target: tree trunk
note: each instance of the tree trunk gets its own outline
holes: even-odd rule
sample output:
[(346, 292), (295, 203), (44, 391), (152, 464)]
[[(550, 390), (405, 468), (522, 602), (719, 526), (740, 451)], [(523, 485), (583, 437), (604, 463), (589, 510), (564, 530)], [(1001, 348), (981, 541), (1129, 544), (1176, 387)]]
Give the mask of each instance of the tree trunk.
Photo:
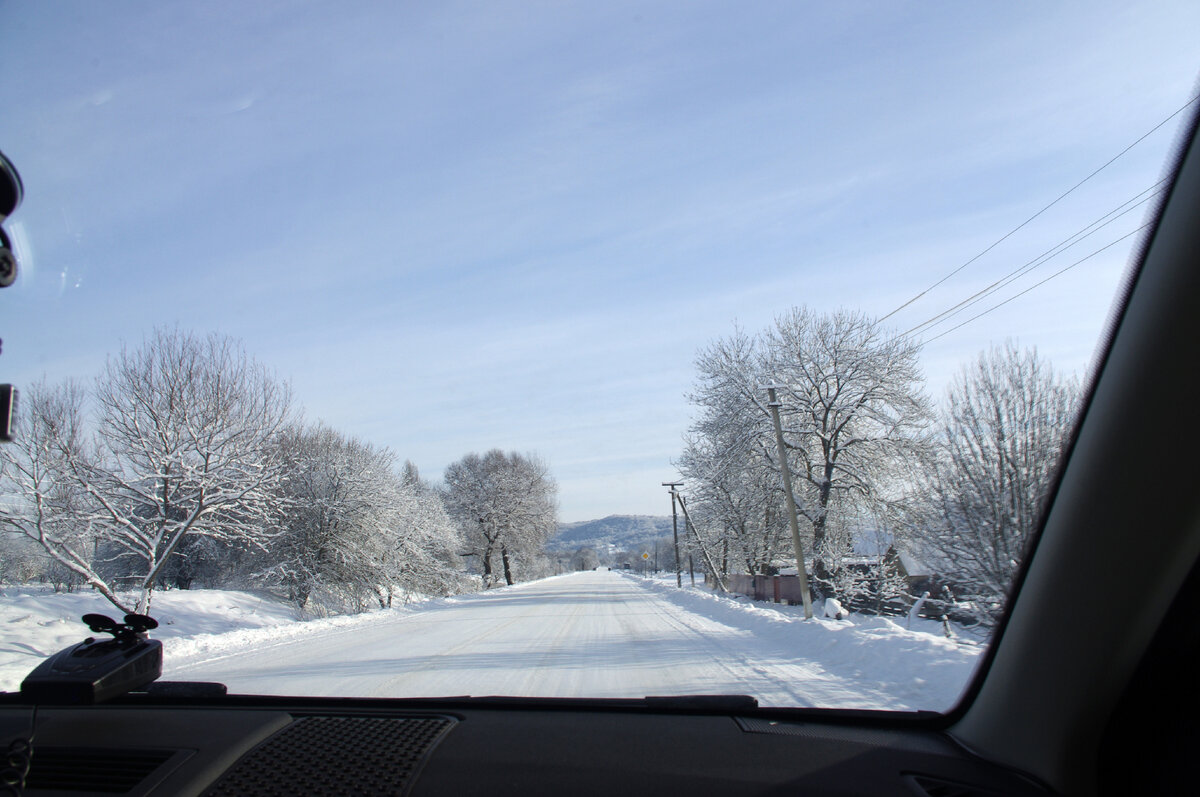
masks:
[(511, 570), (511, 565), (510, 560), (506, 546), (502, 546), (501, 549), (504, 574), (506, 580), (506, 584), (510, 586), (514, 584), (514, 581)]
[(482, 576), (484, 589), (491, 589), (493, 572), (491, 558), (493, 551), (492, 545), (489, 543), (485, 549), (482, 556), (482, 567), (483, 571)]
[[(831, 597), (836, 597), (833, 587), (833, 578), (836, 564), (826, 562), (824, 547), (828, 515), (823, 506), (821, 511), (816, 519), (812, 521), (813, 531), (813, 590), (820, 599)], [(834, 565), (832, 570), (830, 564)]]
[(149, 615), (151, 606), (151, 602), (153, 594), (153, 584), (151, 583), (143, 586), (141, 594), (135, 608), (134, 613), (145, 615)]

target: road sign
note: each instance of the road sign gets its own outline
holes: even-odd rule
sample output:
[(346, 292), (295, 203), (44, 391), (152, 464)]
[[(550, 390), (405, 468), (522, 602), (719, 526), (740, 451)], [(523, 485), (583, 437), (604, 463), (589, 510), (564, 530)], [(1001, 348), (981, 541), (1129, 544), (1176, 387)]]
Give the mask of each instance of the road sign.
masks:
[(643, 560), (647, 560), (650, 558), (650, 554), (648, 552), (644, 552), (641, 557)]

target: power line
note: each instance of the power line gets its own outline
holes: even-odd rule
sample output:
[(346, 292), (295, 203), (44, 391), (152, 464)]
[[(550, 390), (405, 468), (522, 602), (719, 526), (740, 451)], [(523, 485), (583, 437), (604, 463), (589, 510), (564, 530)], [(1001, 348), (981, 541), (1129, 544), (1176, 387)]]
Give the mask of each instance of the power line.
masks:
[(910, 305), (979, 259), (1044, 213), (1109, 166), (1133, 148), (1200, 99), (1200, 95), (1196, 95), (1170, 115), (1161, 121), (1111, 159), (1055, 199), (973, 257), (878, 320), (883, 321)]
[[(1069, 240), (1062, 242), (1033, 260), (1013, 271), (944, 311), (902, 333), (906, 336), (919, 331), (926, 331), (943, 323), (1030, 273), (1118, 219), (1119, 216), (1108, 221), (1074, 241)], [(1147, 198), (1133, 207), (1120, 214), (1122, 216), (1150, 200)]]
[(974, 316), (932, 337), (922, 341), (920, 345), (923, 346), (960, 328), (995, 310), (1044, 284), (1119, 243), (1151, 226), (1148, 222), (1073, 263), (1056, 272), (1036, 283)]
[(1053, 259), (1149, 201), (1162, 192), (1157, 190), (1168, 180), (1164, 178), (1123, 203), (1021, 266), (1011, 271), (947, 309), (906, 330), (903, 337), (936, 326), (942, 323), (1007, 286)]

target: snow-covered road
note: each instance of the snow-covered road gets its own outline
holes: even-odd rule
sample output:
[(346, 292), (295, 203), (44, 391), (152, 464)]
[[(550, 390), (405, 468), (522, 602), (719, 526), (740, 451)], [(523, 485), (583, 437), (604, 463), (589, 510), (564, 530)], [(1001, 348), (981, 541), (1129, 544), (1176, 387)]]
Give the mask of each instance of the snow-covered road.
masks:
[[(892, 656), (901, 651), (889, 629), (887, 644), (871, 645), (871, 637), (832, 621), (800, 624), (789, 618), (768, 619), (690, 591), (668, 590), (635, 578), (603, 571), (571, 574), (496, 591), (447, 600), (432, 608), (408, 613), (380, 613), (376, 622), (335, 629), (209, 658), (169, 661), (164, 680), (220, 680), (236, 693), (377, 696), (496, 695), (570, 697), (636, 697), (678, 694), (751, 694), (767, 705), (903, 708), (945, 708), (942, 688), (931, 689), (925, 678), (910, 678), (910, 667), (880, 662), (882, 669), (900, 675), (900, 684), (874, 678), (875, 666), (856, 667), (863, 654)], [(950, 693), (957, 693), (974, 656), (958, 654), (948, 647), (940, 652), (959, 680)], [(826, 651), (845, 641), (834, 662), (818, 663), (805, 640)], [(935, 652), (927, 639), (916, 646)], [(865, 644), (877, 651), (852, 650)], [(916, 667), (931, 663), (928, 655)]]

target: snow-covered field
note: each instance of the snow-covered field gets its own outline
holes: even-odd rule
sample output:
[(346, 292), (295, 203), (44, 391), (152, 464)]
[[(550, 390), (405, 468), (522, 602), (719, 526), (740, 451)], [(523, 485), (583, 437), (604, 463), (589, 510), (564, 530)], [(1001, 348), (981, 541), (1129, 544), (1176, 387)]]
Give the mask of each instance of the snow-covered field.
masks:
[[(782, 607), (714, 595), (701, 588), (678, 590), (673, 583), (602, 571), (570, 574), (484, 593), (447, 598), (368, 614), (299, 622), (290, 608), (251, 593), (207, 590), (163, 592), (155, 596), (155, 614), (163, 625), (154, 634), (165, 642), (164, 680), (220, 680), (239, 693), (387, 696), (487, 695), (617, 697), (681, 694), (751, 694), (767, 705), (916, 709), (949, 709), (972, 673), (980, 647), (944, 638), (938, 624), (918, 620), (912, 630), (885, 618), (853, 616), (847, 620), (803, 620), (798, 607)], [(34, 588), (6, 587), (0, 598), (0, 689), (13, 690), (42, 657), (79, 640), (88, 633), (77, 618), (87, 612), (114, 614), (104, 600), (88, 593), (57, 595)]]

